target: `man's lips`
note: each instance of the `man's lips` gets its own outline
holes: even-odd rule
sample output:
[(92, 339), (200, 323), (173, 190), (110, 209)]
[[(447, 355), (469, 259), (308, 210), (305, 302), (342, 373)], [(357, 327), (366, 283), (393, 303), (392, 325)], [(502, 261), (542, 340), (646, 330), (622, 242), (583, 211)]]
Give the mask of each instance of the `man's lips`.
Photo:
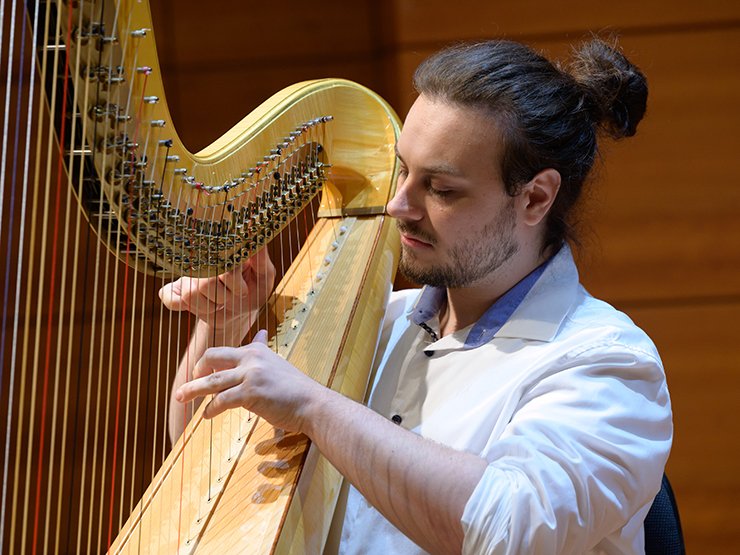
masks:
[(402, 244), (414, 248), (431, 248), (434, 246), (435, 242), (431, 235), (428, 236), (426, 233), (419, 229), (415, 229), (416, 225), (410, 225), (400, 220), (396, 220), (396, 226), (400, 234)]
[(401, 242), (405, 245), (410, 247), (419, 248), (426, 247), (428, 248), (432, 246), (430, 243), (423, 241), (412, 236), (401, 233)]

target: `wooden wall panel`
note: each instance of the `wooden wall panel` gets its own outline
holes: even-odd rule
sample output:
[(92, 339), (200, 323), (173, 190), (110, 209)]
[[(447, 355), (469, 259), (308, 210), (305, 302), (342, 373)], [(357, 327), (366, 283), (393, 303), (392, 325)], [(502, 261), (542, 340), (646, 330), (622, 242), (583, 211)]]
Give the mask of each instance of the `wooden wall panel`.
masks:
[(740, 304), (670, 306), (659, 308), (630, 308), (629, 314), (653, 339), (661, 354), (666, 369), (674, 414), (674, 443), (667, 470), (678, 499), (689, 553), (728, 554), (737, 552), (737, 532), (740, 515), (740, 475), (737, 471), (740, 458), (740, 444), (737, 423), (737, 400), (740, 396), (740, 346), (736, 339), (740, 317)]
[(544, 0), (520, 0), (516, 2), (469, 0), (395, 0), (393, 14), (395, 20), (396, 40), (401, 49), (427, 44), (432, 47), (444, 43), (469, 39), (503, 37), (515, 39), (546, 35), (555, 36), (559, 39), (580, 39), (587, 31), (599, 31), (607, 28), (617, 30), (640, 28), (660, 32), (661, 28), (673, 26), (721, 25), (740, 20), (740, 4), (731, 0), (713, 0), (702, 2), (700, 7), (690, 0), (649, 2), (630, 0), (615, 2), (584, 0), (568, 0), (564, 2), (548, 2)]
[(347, 2), (332, 0), (310, 3), (288, 0), (275, 4), (221, 0), (213, 4), (196, 0), (161, 0), (150, 4), (168, 101), (178, 133), (190, 150), (198, 151), (214, 141), (266, 99), (283, 88), (303, 80), (331, 77), (349, 78), (384, 94), (383, 52), (382, 48), (383, 2)]
[(189, 0), (161, 0), (150, 4), (156, 20), (156, 34), (168, 27), (167, 43), (161, 46), (171, 64), (178, 66), (204, 65), (237, 64), (247, 61), (281, 64), (288, 60), (296, 61), (320, 57), (332, 57), (340, 53), (361, 55), (371, 49), (376, 39), (371, 24), (377, 14), (370, 4), (337, 0), (324, 0), (318, 4), (286, 0), (277, 4), (266, 2), (245, 2), (238, 0), (221, 0), (212, 3)]
[(601, 210), (595, 227), (602, 246), (597, 263), (589, 268), (588, 284), (594, 293), (605, 295), (614, 300), (665, 299), (740, 294), (740, 188), (736, 186), (732, 161), (740, 150), (737, 127), (740, 122), (740, 75), (729, 68), (740, 68), (740, 29), (734, 29), (624, 38), (626, 51), (635, 51), (649, 79), (651, 89), (648, 113), (636, 136), (615, 147), (607, 156)]
[(187, 91), (177, 95), (170, 104), (177, 131), (187, 148), (195, 152), (210, 144), (247, 115), (263, 101), (290, 84), (311, 79), (340, 76), (363, 84), (376, 90), (375, 64), (369, 60), (347, 61), (327, 66), (317, 62), (307, 62), (298, 66), (277, 66), (261, 65), (253, 70), (249, 64), (231, 66), (217, 70), (184, 68), (174, 73), (166, 79), (167, 89)]

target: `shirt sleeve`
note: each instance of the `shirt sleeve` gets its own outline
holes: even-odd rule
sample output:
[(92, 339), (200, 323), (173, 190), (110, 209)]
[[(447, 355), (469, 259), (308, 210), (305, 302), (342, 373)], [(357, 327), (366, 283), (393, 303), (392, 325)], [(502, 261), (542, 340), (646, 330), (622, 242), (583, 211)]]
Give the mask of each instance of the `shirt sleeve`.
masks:
[(489, 461), (489, 465), (465, 507), (462, 522), (465, 535), (463, 554), (506, 554), (585, 553), (637, 517), (642, 518), (659, 489), (672, 438), (671, 408), (662, 367), (656, 355), (622, 344), (606, 342), (585, 347), (558, 360), (523, 392), (516, 411), (502, 436), (489, 444), (481, 455)]

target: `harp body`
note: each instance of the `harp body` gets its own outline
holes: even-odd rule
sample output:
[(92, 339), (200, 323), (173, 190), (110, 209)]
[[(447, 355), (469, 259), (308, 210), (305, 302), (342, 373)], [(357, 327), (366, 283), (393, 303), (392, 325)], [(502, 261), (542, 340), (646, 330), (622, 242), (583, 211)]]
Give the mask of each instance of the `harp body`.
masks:
[[(324, 80), (297, 84), (275, 95), (208, 148), (194, 155), (181, 144), (172, 125), (159, 72), (148, 4), (128, 0), (113, 3), (73, 1), (45, 4), (37, 13), (29, 1), (29, 19), (40, 44), (53, 45), (38, 56), (39, 86), (46, 89), (49, 120), (54, 126), (65, 171), (64, 186), (74, 193), (85, 219), (112, 256), (120, 260), (117, 277), (130, 267), (156, 285), (179, 276), (208, 277), (224, 273), (282, 236), (302, 243), (270, 302), (278, 315), (271, 344), (281, 355), (316, 380), (359, 401), (364, 393), (399, 251), (398, 237), (383, 210), (394, 189), (396, 172), (394, 145), (401, 126), (391, 107), (371, 91), (345, 80)], [(19, 484), (7, 489), (2, 552), (97, 553), (320, 553), (342, 479), (301, 434), (286, 434), (241, 409), (204, 422), (197, 412), (122, 526), (114, 522), (113, 509), (102, 509), (97, 541), (60, 540), (60, 527), (83, 529), (76, 514), (66, 514), (61, 501), (47, 501), (47, 509), (35, 507)], [(48, 467), (41, 452), (59, 453), (48, 447), (50, 433), (33, 420), (20, 424), (17, 437), (7, 433), (9, 475), (24, 481), (23, 460), (40, 459), (24, 472), (39, 474), (38, 491), (47, 483), (62, 496), (74, 496), (90, 482), (101, 480), (105, 470), (90, 479), (85, 470)], [(18, 355), (5, 354), (2, 365), (23, 380), (20, 396), (31, 399), (57, 384), (41, 377), (38, 349), (31, 316), (23, 316), (17, 333)], [(112, 462), (106, 503), (120, 504), (115, 477), (136, 463), (123, 448), (122, 460)], [(111, 309), (134, 343), (144, 326), (136, 327), (132, 307), (118, 304)], [(3, 384), (3, 406), (9, 422), (35, 410), (33, 401), (10, 406), (6, 372)], [(121, 371), (114, 356), (90, 355), (90, 367), (106, 375)], [(313, 206), (319, 209), (312, 229), (299, 238), (297, 219)], [(23, 431), (40, 435), (40, 444), (24, 459)], [(42, 199), (48, 186), (32, 175), (34, 198)], [(140, 355), (128, 354), (128, 367), (153, 365)], [(72, 319), (68, 341), (86, 341)], [(88, 326), (94, 328), (114, 317), (101, 313)], [(30, 255), (29, 272), (47, 271)], [(165, 383), (170, 382), (177, 360), (169, 361)], [(83, 320), (96, 310), (80, 310)], [(46, 166), (56, 164), (50, 154)]]

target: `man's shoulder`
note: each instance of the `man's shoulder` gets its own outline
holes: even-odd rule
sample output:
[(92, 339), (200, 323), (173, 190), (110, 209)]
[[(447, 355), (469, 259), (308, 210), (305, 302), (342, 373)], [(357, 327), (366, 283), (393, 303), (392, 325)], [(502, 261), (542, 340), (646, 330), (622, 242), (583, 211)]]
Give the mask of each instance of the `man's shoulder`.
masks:
[(561, 331), (561, 338), (569, 337), (571, 341), (588, 339), (583, 347), (587, 348), (594, 345), (613, 346), (621, 345), (640, 351), (652, 358), (659, 359), (656, 347), (645, 331), (641, 328), (626, 314), (605, 301), (595, 298), (579, 286), (577, 300), (572, 306), (563, 323)]

